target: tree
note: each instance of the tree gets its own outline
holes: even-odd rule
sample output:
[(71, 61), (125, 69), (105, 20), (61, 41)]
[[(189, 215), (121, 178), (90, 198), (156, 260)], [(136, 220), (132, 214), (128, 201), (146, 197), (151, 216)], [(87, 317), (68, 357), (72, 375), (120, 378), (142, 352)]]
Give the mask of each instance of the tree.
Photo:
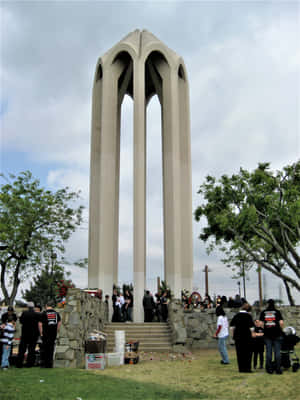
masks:
[[(23, 280), (44, 269), (46, 265), (50, 265), (53, 254), (65, 252), (65, 244), (82, 220), (82, 206), (76, 206), (72, 208), (70, 204), (78, 200), (80, 193), (72, 192), (66, 187), (55, 192), (41, 188), (39, 180), (33, 178), (31, 172), (27, 171), (22, 173), (17, 177), (11, 174), (7, 177), (1, 174), (6, 183), (1, 185), (0, 198), (0, 263), (1, 267), (0, 282), (6, 304), (13, 304), (20, 284)], [(8, 290), (10, 285), (12, 289), (9, 294)]]
[(43, 306), (50, 300), (57, 303), (66, 295), (64, 287), (67, 283), (71, 287), (75, 287), (70, 280), (66, 280), (70, 273), (65, 271), (63, 264), (63, 260), (59, 261), (57, 259), (56, 254), (52, 254), (51, 261), (51, 265), (47, 264), (40, 274), (34, 277), (29, 289), (27, 289), (22, 293), (25, 300), (32, 301), (36, 304)]
[(43, 270), (38, 276), (34, 277), (33, 281), (31, 284), (30, 288), (25, 290), (23, 294), (24, 299), (28, 301), (32, 301), (36, 304), (40, 304), (43, 306), (50, 300), (57, 302), (57, 295), (56, 290), (58, 281), (62, 280), (64, 277), (64, 273), (60, 271), (56, 271), (52, 274), (47, 270)]
[(240, 252), (247, 255), (247, 261), (257, 264), (283, 280), (286, 289), (291, 303), (293, 304), (290, 287), (300, 292), (300, 257), (298, 250), (300, 239), (300, 161), (290, 165), (284, 167), (282, 171), (271, 172), (269, 163), (261, 163), (252, 173), (241, 168), (239, 173), (231, 176), (224, 175), (218, 180), (212, 176), (207, 176), (198, 193), (204, 196), (205, 203), (197, 208), (195, 212), (195, 218), (198, 222), (202, 217), (206, 217), (207, 225), (202, 230), (199, 238), (205, 242), (209, 241), (208, 251), (218, 247), (226, 254), (225, 262), (230, 266), (240, 261)]

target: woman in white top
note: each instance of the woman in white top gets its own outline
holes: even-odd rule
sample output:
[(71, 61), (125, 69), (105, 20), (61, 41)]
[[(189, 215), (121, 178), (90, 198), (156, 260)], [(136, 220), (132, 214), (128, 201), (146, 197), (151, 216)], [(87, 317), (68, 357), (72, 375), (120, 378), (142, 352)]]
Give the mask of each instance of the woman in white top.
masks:
[(226, 342), (229, 335), (228, 325), (228, 321), (224, 311), (222, 307), (218, 306), (216, 310), (216, 314), (218, 318), (217, 321), (217, 329), (215, 334), (214, 337), (218, 339), (218, 348), (222, 358), (221, 363), (225, 365), (229, 364), (229, 360), (226, 346)]

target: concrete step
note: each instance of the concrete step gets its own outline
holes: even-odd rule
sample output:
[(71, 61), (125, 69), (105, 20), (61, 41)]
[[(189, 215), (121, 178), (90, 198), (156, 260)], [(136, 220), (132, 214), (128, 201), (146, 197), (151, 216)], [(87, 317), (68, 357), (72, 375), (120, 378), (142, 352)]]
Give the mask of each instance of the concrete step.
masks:
[(106, 322), (105, 327), (112, 327), (115, 329), (120, 329), (125, 327), (142, 328), (157, 328), (162, 329), (168, 327), (168, 324), (166, 323), (107, 323)]
[(115, 330), (121, 330), (125, 331), (125, 342), (133, 340), (139, 341), (139, 350), (148, 352), (153, 351), (167, 352), (171, 350), (172, 346), (170, 338), (171, 331), (167, 323), (110, 323), (105, 325), (104, 331), (107, 335), (107, 351), (110, 352), (114, 351), (115, 341)]
[[(134, 341), (140, 343), (140, 345), (151, 345), (153, 342), (153, 344), (162, 343), (166, 345), (172, 344), (171, 343), (169, 338), (159, 338), (155, 340), (152, 340), (148, 338), (133, 338), (125, 341), (127, 342)], [(115, 345), (115, 341), (111, 339), (112, 340), (107, 340), (106, 343), (107, 346), (113, 346)]]
[[(169, 343), (141, 343), (140, 341), (139, 346), (139, 351), (168, 351), (172, 349), (172, 345)], [(115, 351), (115, 347), (114, 344), (107, 344), (106, 349), (107, 352), (113, 352)]]
[[(125, 330), (125, 334), (126, 336), (130, 335), (131, 336), (137, 334), (137, 335), (148, 336), (150, 335), (154, 337), (157, 336), (162, 335), (166, 335), (166, 336), (170, 335), (171, 331), (169, 330), (154, 331), (144, 330), (135, 330), (131, 329), (133, 330)], [(115, 336), (115, 331), (113, 330), (106, 330), (104, 331), (107, 335), (111, 335)]]
[[(126, 342), (134, 341), (145, 342), (158, 342), (156, 341), (165, 342), (170, 342), (170, 337), (168, 336), (159, 336), (154, 338), (152, 337), (141, 336), (135, 335), (133, 336), (126, 336), (125, 339)], [(107, 336), (107, 343), (115, 343), (115, 338), (112, 336)]]

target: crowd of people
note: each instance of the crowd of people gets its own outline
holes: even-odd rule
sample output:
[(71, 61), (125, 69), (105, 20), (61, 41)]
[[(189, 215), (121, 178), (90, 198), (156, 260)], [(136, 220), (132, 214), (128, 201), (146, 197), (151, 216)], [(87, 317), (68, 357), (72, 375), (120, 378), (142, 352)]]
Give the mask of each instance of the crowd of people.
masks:
[[(132, 292), (128, 289), (125, 289), (124, 294), (114, 287), (112, 298), (112, 303), (113, 311), (112, 322), (133, 322), (133, 301), (134, 301)], [(105, 297), (105, 302), (109, 302), (109, 297), (107, 294)]]
[[(231, 331), (235, 346), (239, 373), (252, 373), (252, 363), (254, 369), (264, 367), (264, 353), (266, 353), (265, 367), (267, 372), (281, 374), (281, 342), (284, 335), (283, 328), (283, 318), (281, 312), (275, 308), (274, 300), (270, 299), (266, 308), (260, 313), (260, 317), (254, 321), (251, 315), (251, 305), (244, 299), (240, 299), (238, 294), (232, 302), (224, 296), (218, 296), (213, 303), (207, 294), (203, 300), (198, 293), (196, 297), (183, 295), (182, 300), (184, 308), (189, 308), (192, 300), (193, 307), (199, 307), (204, 309), (216, 307), (217, 327), (214, 336), (218, 341), (218, 347), (221, 357), (221, 364), (226, 365), (230, 363), (227, 348), (227, 342)], [(50, 300), (43, 311), (39, 305), (35, 306), (31, 301), (27, 305), (27, 310), (23, 311), (19, 319), (21, 326), (21, 334), (16, 363), (17, 368), (36, 366), (37, 344), (39, 348), (39, 365), (46, 368), (53, 368), (55, 341), (62, 321), (59, 313), (54, 309), (54, 305)], [(12, 354), (12, 346), (18, 318), (11, 305), (1, 317), (0, 355), (1, 367), (4, 371), (9, 367)], [(144, 322), (166, 322), (168, 318), (169, 293), (165, 291), (160, 291), (153, 296), (148, 289), (143, 296)], [(115, 287), (112, 297), (112, 303), (113, 311), (112, 322), (132, 322), (134, 298), (131, 290), (125, 289), (124, 294)], [(238, 311), (229, 323), (224, 308), (227, 307), (240, 307)], [(105, 301), (109, 306), (109, 296), (105, 295)], [(24, 365), (24, 359), (27, 352), (26, 362)]]
[(201, 310), (204, 310), (217, 307), (217, 306), (221, 306), (225, 308), (239, 308), (247, 301), (238, 294), (234, 297), (230, 296), (227, 300), (227, 297), (223, 295), (223, 296), (220, 295), (216, 296), (212, 299), (210, 295), (207, 292), (203, 298), (200, 293), (194, 292), (190, 294), (186, 291), (182, 291), (182, 304), (185, 309), (197, 308)]
[[(221, 363), (225, 365), (229, 364), (229, 360), (226, 346), (226, 342), (229, 337), (229, 327), (231, 328), (235, 345), (238, 367), (240, 373), (248, 373), (252, 372), (252, 358), (253, 360), (253, 369), (257, 368), (258, 357), (259, 359), (259, 368), (264, 368), (264, 349), (266, 349), (266, 361), (265, 366), (267, 373), (271, 374), (275, 372), (282, 375), (281, 360), (281, 351), (280, 353), (282, 339), (284, 335), (283, 330), (283, 319), (280, 311), (275, 308), (274, 299), (269, 299), (267, 308), (261, 312), (260, 317), (254, 321), (251, 315), (251, 305), (246, 302), (241, 306), (240, 310), (233, 318), (229, 324), (222, 305), (218, 305), (216, 309), (217, 321), (217, 329), (214, 335), (218, 340), (218, 346), (221, 357)], [(274, 362), (272, 361), (274, 352)]]
[[(29, 368), (35, 366), (37, 353), (36, 347), (39, 346), (39, 366), (47, 368), (52, 368), (54, 354), (55, 342), (61, 323), (61, 318), (58, 312), (54, 311), (54, 304), (50, 300), (43, 311), (41, 306), (35, 306), (33, 302), (27, 302), (27, 310), (23, 311), (19, 319), (21, 326), (21, 334), (17, 357), (16, 358), (16, 367), (21, 368), (24, 366)], [(1, 317), (1, 325), (0, 352), (1, 368), (4, 370), (8, 369), (12, 360), (12, 348), (14, 336), (18, 319), (13, 307), (9, 306), (7, 312), (3, 313)], [(27, 355), (25, 364), (25, 354)]]
[(144, 317), (144, 322), (154, 322), (152, 321), (161, 322), (166, 322), (168, 319), (168, 304), (169, 300), (167, 291), (155, 293), (155, 299), (148, 289), (143, 297)]
[[(169, 299), (168, 292), (166, 291), (156, 293), (154, 297), (149, 290), (146, 290), (143, 299), (144, 318), (144, 322), (166, 322), (168, 319), (168, 305)], [(118, 288), (114, 288), (112, 298), (112, 307), (113, 309), (112, 322), (133, 322), (133, 307), (134, 299), (132, 291), (128, 289), (125, 289), (123, 294)], [(107, 294), (105, 297), (105, 302), (109, 307), (109, 297)]]

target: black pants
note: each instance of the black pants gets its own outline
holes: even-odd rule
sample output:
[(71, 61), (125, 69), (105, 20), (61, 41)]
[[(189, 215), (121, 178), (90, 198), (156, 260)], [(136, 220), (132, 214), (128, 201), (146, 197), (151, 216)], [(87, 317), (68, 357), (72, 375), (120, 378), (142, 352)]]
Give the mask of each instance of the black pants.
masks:
[(122, 316), (120, 307), (116, 306), (115, 305), (113, 314), (112, 318), (112, 322), (121, 322), (122, 320)]
[(162, 320), (161, 307), (160, 303), (159, 305), (156, 305), (155, 310), (155, 317), (157, 321), (157, 322), (161, 322)]
[(43, 358), (43, 363), (44, 367), (48, 368), (52, 368), (53, 366), (53, 360), (55, 345), (55, 341), (56, 337), (50, 336), (43, 336)]
[(237, 356), (237, 360), (238, 364), (239, 372), (247, 372), (251, 371), (252, 348), (251, 343), (252, 342), (245, 341), (247, 342), (241, 341), (235, 341), (236, 352)]
[(151, 309), (145, 309), (144, 312), (144, 322), (152, 322), (153, 318), (153, 310)]
[(259, 355), (260, 367), (263, 368), (264, 360), (264, 345), (260, 346), (262, 347), (254, 347), (253, 352), (253, 367), (256, 368), (257, 366), (258, 357)]
[(35, 362), (35, 350), (37, 339), (37, 337), (33, 337), (21, 336), (18, 353), (17, 362), (17, 367), (22, 367), (23, 365), (24, 357), (26, 350), (28, 351), (27, 355), (27, 359), (26, 366), (29, 367), (33, 367)]
[(162, 304), (161, 307), (161, 312), (163, 321), (166, 322), (168, 318), (168, 305), (166, 304)]

